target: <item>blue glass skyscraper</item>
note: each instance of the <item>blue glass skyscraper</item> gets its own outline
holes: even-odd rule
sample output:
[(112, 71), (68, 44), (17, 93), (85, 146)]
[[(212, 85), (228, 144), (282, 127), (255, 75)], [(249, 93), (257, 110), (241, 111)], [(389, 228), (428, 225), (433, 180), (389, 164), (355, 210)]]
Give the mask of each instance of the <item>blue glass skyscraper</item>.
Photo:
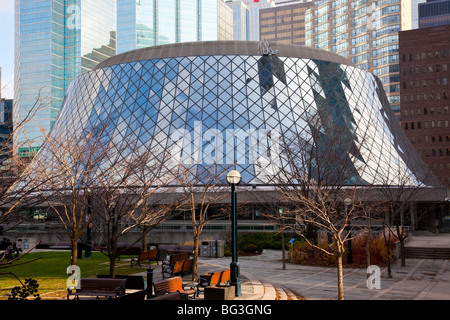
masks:
[(16, 150), (25, 154), (30, 150), (37, 150), (43, 142), (45, 134), (49, 132), (62, 104), (67, 88), (72, 79), (96, 66), (100, 62), (116, 54), (116, 8), (115, 1), (107, 0), (43, 0), (35, 1), (15, 0), (15, 78), (14, 111), (13, 119), (16, 124), (28, 119), (23, 125), (14, 140)]
[(182, 42), (226, 40), (232, 40), (232, 12), (222, 0), (172, 0), (168, 1), (154, 0), (117, 0), (117, 54), (132, 50), (151, 46)]

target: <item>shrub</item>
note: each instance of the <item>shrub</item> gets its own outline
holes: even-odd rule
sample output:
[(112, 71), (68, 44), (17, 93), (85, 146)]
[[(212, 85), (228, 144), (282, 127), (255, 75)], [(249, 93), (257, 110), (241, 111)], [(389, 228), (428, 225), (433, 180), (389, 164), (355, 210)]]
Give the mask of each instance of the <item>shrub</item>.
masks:
[(30, 278), (26, 278), (28, 279), (25, 279), (25, 285), (23, 286), (18, 286), (14, 287), (11, 291), (11, 294), (8, 300), (27, 300), (28, 296), (33, 296), (36, 300), (40, 300), (40, 295), (37, 293), (39, 285), (36, 280)]
[[(316, 248), (313, 248), (304, 241), (298, 241), (290, 248), (289, 255), (289, 261), (293, 263), (327, 266), (332, 266), (336, 265), (337, 257), (329, 255)], [(387, 248), (382, 234), (381, 234), (371, 236), (369, 247), (370, 259), (370, 263), (375, 265), (382, 266), (387, 265)], [(364, 233), (357, 236), (352, 239), (352, 248), (353, 262), (352, 266), (359, 267), (366, 267), (366, 244), (367, 234)], [(392, 240), (390, 244), (390, 253), (391, 261), (393, 261), (393, 244), (394, 240)], [(348, 249), (346, 248), (343, 258), (344, 265), (347, 264)], [(324, 248), (329, 245), (325, 242), (321, 240), (317, 246)]]

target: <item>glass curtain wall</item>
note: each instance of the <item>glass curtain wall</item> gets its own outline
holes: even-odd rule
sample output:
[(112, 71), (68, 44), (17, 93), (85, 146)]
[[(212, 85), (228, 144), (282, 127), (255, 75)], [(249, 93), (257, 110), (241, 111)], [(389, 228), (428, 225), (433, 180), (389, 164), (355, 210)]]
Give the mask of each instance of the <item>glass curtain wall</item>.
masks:
[(44, 132), (49, 133), (61, 107), (67, 89), (72, 80), (79, 75), (94, 68), (98, 63), (116, 54), (115, 45), (115, 18), (116, 7), (114, 1), (104, 0), (93, 1), (81, 0), (49, 0), (33, 1), (17, 0), (15, 8), (16, 21), (15, 30), (15, 75), (14, 120), (15, 124), (19, 123), (28, 118), (31, 110), (38, 110), (31, 120), (26, 122), (14, 139), (15, 147), (22, 155), (26, 156), (30, 150), (37, 151), (45, 138)]

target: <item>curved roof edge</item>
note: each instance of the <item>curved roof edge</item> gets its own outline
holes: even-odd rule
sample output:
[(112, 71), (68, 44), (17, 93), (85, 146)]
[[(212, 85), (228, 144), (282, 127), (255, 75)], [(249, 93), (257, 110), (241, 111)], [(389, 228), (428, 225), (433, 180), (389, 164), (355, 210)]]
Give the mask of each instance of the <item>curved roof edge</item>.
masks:
[[(94, 70), (119, 64), (137, 61), (164, 58), (189, 56), (210, 55), (260, 55), (257, 50), (259, 41), (205, 41), (203, 42), (185, 42), (149, 47), (130, 51), (122, 53), (107, 59), (97, 65)], [(355, 66), (350, 60), (339, 55), (311, 47), (300, 45), (277, 43), (270, 43), (272, 49), (278, 50), (278, 56), (283, 57), (290, 57), (321, 60), (333, 62), (346, 65)]]

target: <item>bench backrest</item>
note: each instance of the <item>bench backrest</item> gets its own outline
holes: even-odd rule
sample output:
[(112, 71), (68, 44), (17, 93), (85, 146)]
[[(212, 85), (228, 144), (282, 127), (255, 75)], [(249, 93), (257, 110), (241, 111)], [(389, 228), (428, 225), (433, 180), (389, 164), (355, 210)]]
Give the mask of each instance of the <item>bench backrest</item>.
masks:
[(114, 292), (118, 288), (124, 292), (126, 287), (127, 279), (123, 279), (101, 278), (80, 278), (80, 291), (99, 292)]
[(191, 270), (192, 269), (193, 259), (187, 259), (189, 260), (184, 260), (183, 263), (182, 272), (187, 272)]
[(211, 277), (210, 284), (210, 286), (215, 286), (222, 283), (227, 282), (229, 281), (230, 275), (230, 269), (227, 269), (227, 270), (216, 272), (213, 273)]
[[(116, 280), (117, 279), (127, 279), (127, 281), (126, 285), (127, 289), (144, 289), (146, 288), (145, 279), (143, 275), (115, 275)], [(110, 275), (105, 275), (97, 274), (97, 278), (110, 278)]]
[(119, 249), (118, 250), (118, 255), (140, 255), (141, 251), (141, 248), (137, 247), (127, 247), (129, 248)]
[(156, 294), (167, 291), (168, 292), (176, 292), (177, 290), (181, 291), (183, 290), (182, 281), (180, 277), (171, 277), (173, 278), (168, 278), (154, 283), (154, 289)]
[(151, 260), (155, 260), (157, 257), (158, 252), (155, 248), (154, 250), (150, 250), (146, 251), (148, 252), (148, 258), (146, 259)]
[(218, 283), (223, 283), (231, 281), (230, 280), (230, 269), (228, 269), (223, 271), (222, 270), (221, 275), (220, 282)]

